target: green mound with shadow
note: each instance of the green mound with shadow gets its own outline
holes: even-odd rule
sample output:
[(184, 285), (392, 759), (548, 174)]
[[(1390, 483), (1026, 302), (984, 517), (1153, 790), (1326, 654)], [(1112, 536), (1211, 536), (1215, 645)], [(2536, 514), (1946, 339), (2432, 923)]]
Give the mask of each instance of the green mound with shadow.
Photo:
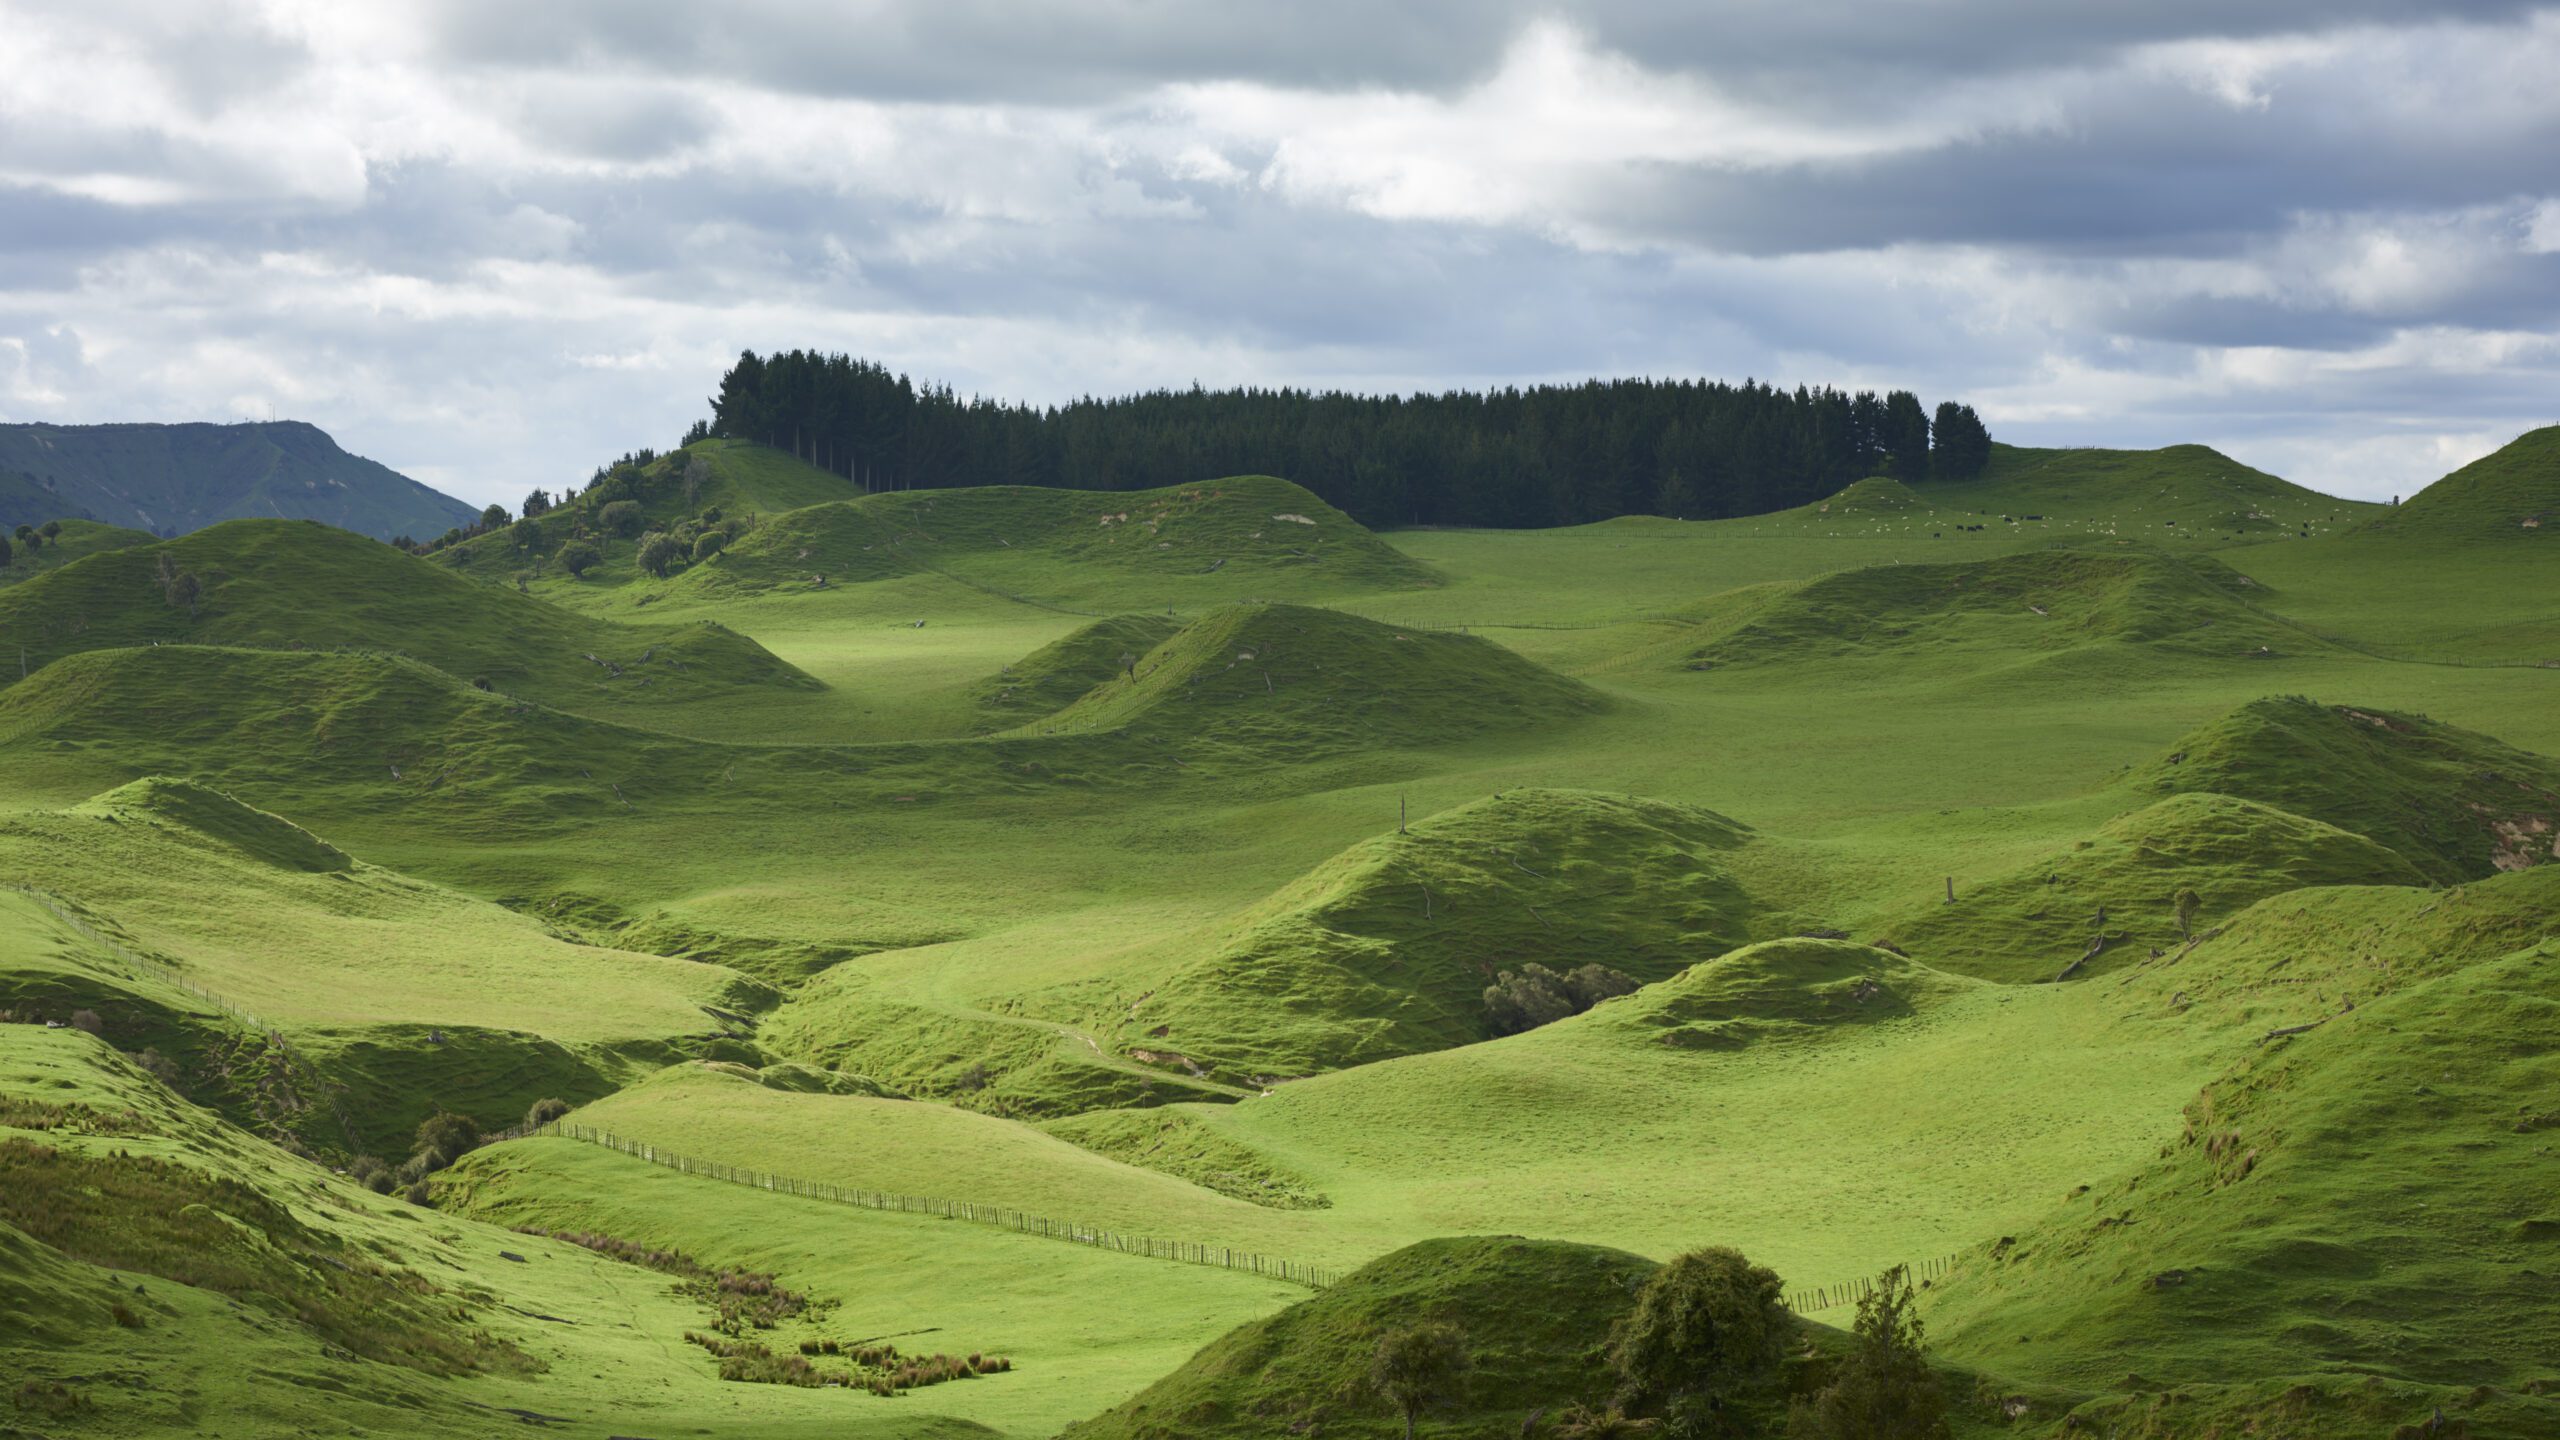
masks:
[(1858, 480), (1826, 498), (1782, 513), (1786, 517), (1812, 522), (1826, 519), (1893, 515), (1932, 511), (1936, 503), (1927, 495), (1900, 480), (1884, 476), (1873, 476)]
[(1085, 491), (1009, 486), (894, 492), (807, 507), (776, 517), (734, 543), (714, 565), (695, 567), (686, 580), (707, 589), (746, 591), (807, 587), (817, 574), (838, 585), (937, 571), (1003, 594), (1081, 604), (1140, 583), (1135, 599), (1294, 595), (1322, 591), (1405, 589), (1435, 583), (1433, 573), (1298, 485), (1268, 476), (1241, 476), (1145, 491)]
[(1072, 1440), (1186, 1440), (1313, 1433), (1359, 1437), (1401, 1435), (1402, 1423), (1374, 1394), (1367, 1379), (1371, 1355), (1387, 1332), (1427, 1322), (1451, 1323), (1465, 1331), (1472, 1362), (1464, 1405), (1432, 1414), (1425, 1427), (1433, 1435), (1514, 1435), (1532, 1412), (1604, 1400), (1611, 1382), (1602, 1351), (1610, 1326), (1632, 1308), (1635, 1291), (1656, 1266), (1642, 1257), (1601, 1247), (1506, 1237), (1465, 1237), (1423, 1241), (1377, 1259), (1308, 1300), (1237, 1329), (1210, 1344), (1184, 1366), (1104, 1415), (1068, 1428)]
[(1199, 1068), (1222, 1078), (1289, 1077), (1468, 1043), (1488, 1036), (1483, 992), (1500, 970), (1535, 961), (1559, 972), (1595, 962), (1643, 981), (1662, 979), (1749, 938), (1756, 905), (1727, 862), (1749, 840), (1746, 828), (1703, 809), (1590, 792), (1532, 789), (1477, 801), (1347, 849), (1249, 910), (1206, 956), (1177, 970), (1149, 995), (1108, 1020), (1118, 1049), (1152, 1063)]
[(1095, 1111), (1042, 1123), (1040, 1129), (1101, 1155), (1179, 1178), (1219, 1193), (1275, 1209), (1299, 1210), (1328, 1208), (1330, 1200), (1310, 1184), (1246, 1145), (1236, 1142), (1181, 1109)]
[(1226, 606), (1184, 627), (1140, 658), (1133, 675), (1107, 681), (1061, 711), (1025, 728), (1033, 734), (1123, 732), (1174, 746), (1206, 742), (1240, 749), (1277, 761), (1369, 747), (1419, 748), (1520, 731), (1595, 713), (1604, 703), (1597, 692), (1479, 636), (1395, 627), (1325, 608), (1278, 604)]
[(1846, 942), (1791, 937), (1742, 947), (1600, 1006), (1568, 1024), (1632, 1031), (1679, 1049), (1736, 1049), (1766, 1041), (1815, 1038), (1841, 1027), (1910, 1017), (1933, 1000), (1979, 983), (1940, 972), (1893, 952)]
[(1979, 477), (1961, 482), (1925, 482), (1918, 491), (1941, 510), (1974, 511), (1988, 522), (2042, 520), (2058, 525), (2156, 537), (2266, 536), (2285, 531), (2336, 529), (2378, 512), (2382, 507), (2325, 495), (2244, 465), (2204, 445), (2186, 444), (2141, 451), (2094, 448), (2037, 449), (1994, 444), (1990, 463)]
[(284, 818), (252, 807), (208, 786), (162, 776), (151, 776), (115, 788), (78, 807), (78, 812), (116, 820), (160, 820), (226, 843), (248, 857), (278, 868), (308, 872), (339, 872), (352, 868), (349, 856)]
[(2178, 794), (2116, 819), (2071, 847), (1986, 880), (1958, 883), (1955, 900), (1922, 899), (1882, 927), (1887, 940), (1933, 967), (2014, 984), (2094, 976), (2184, 941), (2174, 906), (2178, 891), (2192, 889), (2200, 902), (2193, 925), (2199, 929), (2274, 894), (2310, 886), (2425, 884), (2425, 877), (2398, 854), (2359, 834), (2250, 800), (2218, 794)]
[[(0, 631), (25, 646), (36, 667), (71, 654), (110, 648), (186, 644), (325, 651), (347, 649), (409, 656), (455, 676), (553, 704), (645, 704), (733, 694), (740, 689), (814, 690), (818, 683), (749, 639), (716, 625), (634, 626), (593, 619), (507, 589), (473, 583), (447, 569), (358, 535), (312, 522), (235, 520), (170, 541), (103, 551), (0, 593)], [(170, 601), (158, 578), (163, 561), (202, 585), (193, 609)]]
[[(1930, 1315), (1933, 1338), (1952, 1358), (1999, 1362), (2009, 1373), (2068, 1384), (2158, 1390), (2237, 1377), (2323, 1376), (2510, 1388), (2549, 1379), (2560, 1347), (2560, 1309), (2550, 1303), (2553, 1268), (2560, 1265), (2560, 1207), (2550, 1183), (2552, 1137), (2560, 1127), (2560, 951), (2549, 944), (2477, 961), (2334, 1013), (2315, 1030), (2266, 1042), (2229, 1067), (2186, 1107), (2184, 1126), (2148, 1164), (2065, 1202), (2050, 1219), (1998, 1241), (1937, 1285)], [(2183, 963), (2207, 966), (2216, 940)]]
[(2186, 735), (2167, 754), (2128, 777), (2128, 786), (2143, 793), (2214, 791), (2255, 799), (2371, 837), (2401, 855), (2430, 879), (2444, 884), (2560, 859), (2560, 762), (2503, 744), (2493, 738), (2419, 716), (2283, 696), (2251, 702)]
[(2445, 475), (2401, 504), (2376, 516), (2363, 527), (2363, 533), (2376, 536), (2470, 540), (2542, 541), (2560, 549), (2560, 425), (2530, 431), (2493, 453)]
[(1170, 617), (1130, 613), (1095, 621), (1015, 662), (973, 688), (977, 709), (988, 729), (1012, 728), (1062, 710), (1095, 688), (1124, 673), (1123, 656), (1133, 663), (1173, 636), (1182, 626)]
[(1889, 656), (1954, 668), (2009, 664), (2100, 644), (2136, 645), (2172, 654), (2230, 658), (2327, 648), (2323, 642), (2252, 609), (2247, 598), (2257, 587), (2211, 558), (2174, 556), (2129, 546), (2114, 550), (2058, 549), (2031, 551), (1982, 561), (1874, 566), (1764, 592), (1754, 605), (1720, 619), (1716, 634), (1688, 657), (1693, 669), (1767, 667), (1807, 661)]

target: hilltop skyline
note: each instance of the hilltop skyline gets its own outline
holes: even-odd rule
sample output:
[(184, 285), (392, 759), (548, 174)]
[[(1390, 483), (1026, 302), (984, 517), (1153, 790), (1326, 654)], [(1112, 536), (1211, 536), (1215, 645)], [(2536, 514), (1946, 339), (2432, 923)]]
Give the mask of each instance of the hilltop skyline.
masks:
[(0, 247), (0, 421), (295, 419), (474, 504), (572, 480), (629, 446), (670, 444), (741, 347), (846, 349), (962, 390), (1033, 402), (1198, 383), (1434, 391), (1626, 374), (1914, 389), (1972, 402), (2004, 441), (2135, 447), (2195, 441), (2314, 488), (2368, 499), (2406, 493), (2541, 423), (2560, 368), (2560, 102), (2539, 79), (2560, 65), (2560, 11), (2526, 4), (2191, 7), (1958, 5), (1918, 16), (1809, 5), (1755, 13), (1737, 30), (1648, 4), (1142, 13), (1098, 2), (1012, 18), (983, 5), (875, 6), (856, 24), (806, 5), (506, 7), (467, 1), (376, 8), (21, 4), (0, 90), (11, 155), (0, 184), (15, 219)]

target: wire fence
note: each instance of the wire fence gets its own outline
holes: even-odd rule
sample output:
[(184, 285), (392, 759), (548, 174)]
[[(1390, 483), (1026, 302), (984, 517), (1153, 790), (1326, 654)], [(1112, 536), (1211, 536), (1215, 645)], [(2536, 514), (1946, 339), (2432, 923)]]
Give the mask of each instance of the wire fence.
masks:
[(596, 1145), (679, 1172), (769, 1191), (878, 1211), (923, 1215), (982, 1224), (1132, 1255), (1234, 1270), (1320, 1290), (1341, 1278), (1337, 1270), (1223, 1246), (1126, 1234), (1089, 1224), (1034, 1215), (1014, 1209), (961, 1200), (881, 1192), (780, 1175), (677, 1153), (584, 1124), (557, 1121), (498, 1133), (493, 1140), (551, 1136)]
[[(1877, 1277), (1867, 1277), (1856, 1280), (1787, 1291), (1783, 1301), (1789, 1309), (1801, 1315), (1808, 1315), (1857, 1303), (1875, 1291)], [(1968, 1249), (1903, 1267), (1914, 1287), (1925, 1287), (1951, 1274), (1963, 1258), (1972, 1252)]]

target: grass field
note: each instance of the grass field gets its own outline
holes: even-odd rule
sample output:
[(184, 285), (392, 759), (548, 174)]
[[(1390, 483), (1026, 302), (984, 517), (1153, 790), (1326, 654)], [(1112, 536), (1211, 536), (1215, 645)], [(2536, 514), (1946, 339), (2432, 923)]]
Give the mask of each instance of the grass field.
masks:
[[(88, 536), (0, 590), (0, 638), (30, 657), (1, 680), (0, 1025), (0, 1364), (27, 1434), (502, 1433), (528, 1411), (570, 1435), (1095, 1435), (1396, 1432), (1357, 1372), (1398, 1306), (1476, 1317), (1485, 1389), (1424, 1434), (1513, 1434), (1529, 1410), (1597, 1398), (1597, 1338), (1652, 1261), (1732, 1244), (1804, 1291), (1934, 1261), (1921, 1307), (1969, 1434), (2390, 1434), (2444, 1406), (2478, 1437), (2560, 1434), (2550, 1322), (2553, 948), (2560, 931), (2560, 559), (2537, 516), (2560, 469), (2541, 432), (2394, 510), (2321, 497), (2207, 451), (2012, 451), (1960, 486), (1872, 480), (1793, 512), (1712, 523), (1629, 518), (1557, 532), (1367, 532), (1284, 481), (1255, 476), (1116, 495), (994, 489), (871, 495), (765, 448), (709, 441), (542, 516), (418, 557), (307, 525), (229, 524), (170, 543)], [(516, 1227), (587, 1234), (779, 1284), (807, 1306), (719, 1343), (861, 1342), (1014, 1364), (898, 1394), (721, 1379), (695, 1281)], [(431, 1175), (417, 1204), (330, 1173), (367, 1154), (397, 1163), (440, 1109), (498, 1129), (539, 1101), (665, 1155), (783, 1177), (773, 1190), (686, 1173), (555, 1133), (500, 1140)], [(1619, 971), (1632, 991), (1503, 1035), (1485, 989), (1532, 966)], [(1360, 1273), (1327, 1290), (1060, 1238), (1062, 1230)], [(825, 1202), (788, 1181), (1041, 1216), (1048, 1233)], [(641, 532), (724, 535), (661, 578), (635, 563)], [(138, 1216), (230, 1216), (223, 1268), (180, 1263), (211, 1231)], [(358, 1260), (404, 1300), (368, 1317), (341, 1279)], [(203, 579), (192, 615), (161, 580), (161, 558)], [(582, 533), (600, 556), (579, 576), (557, 554)]]

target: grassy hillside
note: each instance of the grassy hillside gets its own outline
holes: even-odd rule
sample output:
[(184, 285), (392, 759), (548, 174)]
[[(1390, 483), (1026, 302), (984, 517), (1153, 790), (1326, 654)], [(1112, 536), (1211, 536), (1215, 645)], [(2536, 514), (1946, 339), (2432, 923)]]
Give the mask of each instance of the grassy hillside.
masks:
[(2393, 508), (2371, 518), (2363, 529), (2374, 536), (2512, 541), (2539, 540), (2560, 529), (2560, 425), (2530, 431), (2496, 451), (2441, 478)]
[(2126, 814), (2066, 848), (2006, 873), (1959, 887), (1952, 900), (1922, 901), (1883, 927), (1889, 940), (1936, 967), (2011, 983), (2090, 977), (2186, 941), (2191, 930), (2181, 926), (2176, 903), (2180, 891), (2193, 891), (2198, 903), (2190, 927), (2199, 930), (2271, 895), (2314, 885), (2424, 885), (2426, 877), (2399, 854), (2362, 835), (2260, 803), (2217, 794), (2185, 793)]
[(1559, 972), (1598, 963), (1641, 981), (1659, 980), (1753, 935), (1756, 906), (1727, 861), (1749, 839), (1746, 830), (1711, 811), (1574, 791), (1520, 790), (1457, 808), (1348, 849), (1246, 912), (1204, 957), (1181, 966), (1143, 997), (1104, 1019), (1119, 1049), (1152, 1063), (1262, 1082), (1476, 1041), (1491, 1035), (1483, 993), (1499, 971), (1537, 962)]
[(1205, 595), (1287, 597), (1324, 592), (1427, 585), (1430, 574), (1341, 513), (1288, 481), (1247, 475), (1151, 491), (1101, 492), (1005, 487), (885, 493), (784, 515), (746, 538), (694, 584), (753, 592), (808, 585), (821, 574), (833, 585), (928, 571), (949, 571), (996, 590), (1065, 605), (1090, 600), (1107, 586), (1171, 600)]
[[(2545, 1037), (2560, 1019), (2560, 951), (2546, 945), (2465, 967), (2358, 1005), (2311, 1032), (2273, 1042), (2229, 1067), (2186, 1106), (2184, 1132), (2147, 1165), (2075, 1198), (2044, 1223), (2018, 1231), (1944, 1286), (1933, 1307), (1942, 1344), (2041, 1376), (2087, 1386), (2114, 1385), (2130, 1363), (2149, 1390), (2256, 1375), (2339, 1374), (2507, 1389), (2549, 1380), (2560, 1320), (2548, 1303), (2547, 1269), (2560, 1227), (2545, 1172), (2560, 1071)], [(2211, 945), (2186, 963), (2211, 964)]]
[(2106, 551), (2059, 549), (2032, 551), (1985, 561), (1885, 566), (1842, 572), (1790, 588), (1769, 590), (1711, 627), (1688, 661), (1696, 669), (1720, 669), (1882, 656), (1949, 668), (2016, 664), (2019, 660), (2100, 645), (2139, 645), (2186, 656), (2271, 657), (2322, 647), (2322, 642), (2252, 609), (2247, 599), (2258, 587), (2216, 561), (2130, 548)]
[(59, 523), (60, 533), (32, 551), (12, 539), (13, 553), (10, 564), (0, 567), (0, 586), (23, 583), (96, 553), (152, 543), (155, 537), (146, 532), (82, 519), (50, 519), (44, 522), (0, 521), (0, 529), (13, 529), (18, 523)]
[(1929, 482), (1916, 489), (1938, 508), (2000, 518), (1993, 523), (2047, 521), (2160, 540), (2175, 532), (2237, 539), (2330, 533), (2379, 512), (2380, 506), (2325, 495), (2246, 466), (2202, 445), (2179, 445), (2141, 452), (2090, 448), (2036, 449), (1994, 444), (1991, 462), (1980, 477), (1959, 483)]
[(1352, 747), (1387, 746), (1414, 748), (1527, 729), (1595, 713), (1604, 703), (1594, 691), (1480, 637), (1385, 626), (1336, 611), (1296, 605), (1247, 605), (1220, 609), (1184, 627), (1138, 659), (1133, 673), (1100, 685), (1076, 702), (1026, 728), (1041, 734), (1120, 732), (1174, 746), (1207, 741), (1275, 760), (1311, 757)]
[(1125, 671), (1182, 628), (1170, 617), (1131, 613), (1095, 621), (1009, 665), (974, 688), (978, 708), (989, 729), (1008, 729), (1056, 713)]
[[(350, 648), (409, 655), (464, 679), (555, 704), (650, 704), (686, 700), (745, 687), (814, 688), (816, 683), (745, 637), (716, 626), (635, 627), (594, 620), (514, 592), (478, 585), (386, 546), (324, 525), (280, 521), (240, 521), (212, 527), (173, 541), (116, 548), (0, 592), (0, 628), (26, 648), (34, 665), (90, 649), (178, 643), (326, 650)], [(197, 577), (201, 592), (191, 606), (173, 601), (160, 578), (162, 566)]]
[(1632, 1307), (1633, 1293), (1655, 1265), (1625, 1252), (1553, 1241), (1470, 1237), (1425, 1241), (1374, 1261), (1319, 1296), (1225, 1334), (1176, 1371), (1124, 1404), (1065, 1432), (1077, 1440), (1160, 1440), (1301, 1433), (1353, 1436), (1399, 1436), (1403, 1424), (1368, 1384), (1368, 1364), (1381, 1338), (1393, 1329), (1431, 1322), (1454, 1324), (1466, 1332), (1470, 1376), (1463, 1402), (1431, 1414), (1418, 1433), (1433, 1435), (1512, 1434), (1535, 1412), (1604, 1401), (1611, 1381), (1600, 1351), (1610, 1326)]
[(2362, 834), (2392, 849), (2431, 881), (2448, 883), (2560, 860), (2560, 763), (2421, 716), (2286, 697), (2254, 701), (2194, 731), (2125, 782), (2136, 792), (2156, 794), (2215, 792), (2250, 798)]
[(51, 498), (42, 513), (0, 514), (7, 525), (74, 517), (176, 535), (225, 520), (255, 517), (310, 519), (385, 540), (402, 533), (427, 537), (470, 519), (476, 510), (368, 459), (346, 453), (322, 430), (300, 421), (231, 424), (0, 425), (0, 472), (27, 478)]

